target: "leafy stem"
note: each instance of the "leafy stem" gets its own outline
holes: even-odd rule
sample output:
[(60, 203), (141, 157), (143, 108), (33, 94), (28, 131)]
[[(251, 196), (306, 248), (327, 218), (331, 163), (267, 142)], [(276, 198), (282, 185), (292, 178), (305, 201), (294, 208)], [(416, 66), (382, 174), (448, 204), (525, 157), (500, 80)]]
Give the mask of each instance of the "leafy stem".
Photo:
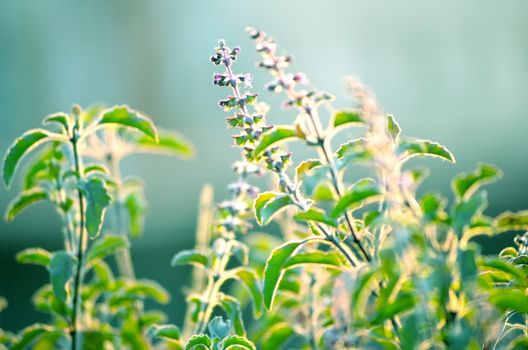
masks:
[[(77, 260), (76, 271), (74, 279), (73, 292), (72, 328), (71, 332), (72, 338), (72, 350), (77, 350), (81, 348), (80, 335), (78, 325), (78, 320), (81, 309), (80, 290), (82, 282), (83, 267), (84, 261), (84, 253), (87, 245), (87, 241), (84, 228), (85, 224), (84, 203), (83, 193), (79, 187), (77, 191), (80, 221), (79, 226), (79, 238), (77, 250)], [(78, 149), (79, 133), (79, 119), (77, 114), (76, 123), (70, 140), (72, 148), (76, 175), (78, 182), (81, 178), (82, 170), (82, 164), (80, 158)]]

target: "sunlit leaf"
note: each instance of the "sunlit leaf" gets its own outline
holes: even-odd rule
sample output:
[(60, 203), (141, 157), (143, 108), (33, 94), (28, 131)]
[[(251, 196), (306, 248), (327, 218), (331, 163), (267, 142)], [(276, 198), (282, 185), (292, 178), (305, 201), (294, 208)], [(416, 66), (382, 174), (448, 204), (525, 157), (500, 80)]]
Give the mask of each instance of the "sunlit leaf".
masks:
[(333, 227), (337, 227), (337, 220), (328, 216), (325, 212), (319, 209), (315, 208), (311, 208), (304, 212), (298, 213), (293, 217), (298, 220), (311, 221), (319, 222)]
[(88, 251), (86, 258), (88, 263), (95, 259), (103, 259), (107, 257), (116, 253), (117, 251), (125, 249), (129, 246), (129, 242), (125, 237), (107, 234), (103, 237), (95, 241), (90, 247)]
[(246, 338), (236, 335), (234, 336), (230, 336), (224, 339), (222, 342), (223, 349), (228, 350), (256, 350), (256, 348), (254, 344)]
[(266, 263), (264, 271), (264, 282), (263, 287), (264, 303), (267, 309), (271, 310), (278, 286), (284, 274), (284, 269), (287, 262), (290, 257), (304, 241), (299, 240), (297, 241), (291, 241), (283, 244), (272, 251)]
[(308, 252), (298, 253), (290, 257), (285, 263), (284, 268), (292, 268), (297, 267), (303, 265), (315, 265), (329, 268), (342, 269), (345, 264), (342, 258), (338, 253), (332, 252), (327, 253), (318, 251), (316, 252)]
[(316, 159), (309, 159), (300, 163), (296, 168), (296, 179), (298, 180), (302, 180), (304, 175), (305, 174), (311, 170), (317, 167), (322, 166), (322, 162), (320, 160)]
[(275, 214), (289, 205), (295, 204), (294, 203), (290, 196), (277, 193), (273, 192), (264, 192), (259, 194), (255, 201), (255, 213), (257, 221), (260, 225), (265, 225), (269, 223)]
[(427, 156), (439, 158), (446, 160), (453, 163), (455, 162), (455, 158), (453, 154), (445, 147), (435, 142), (428, 140), (406, 140), (401, 140), (397, 151), (399, 155), (401, 160), (404, 161), (412, 157), (419, 156)]
[(193, 265), (206, 268), (209, 264), (209, 257), (206, 255), (196, 250), (183, 250), (176, 254), (172, 259), (171, 264), (173, 267), (178, 266), (189, 265)]
[(65, 302), (67, 299), (68, 294), (67, 291), (67, 284), (72, 277), (74, 272), (74, 268), (77, 263), (76, 259), (70, 254), (66, 252), (62, 251), (62, 252), (53, 253), (49, 267), (51, 284), (53, 289), (53, 291), (58, 300)]
[(177, 326), (170, 324), (164, 325), (155, 325), (151, 327), (147, 333), (147, 336), (152, 339), (159, 338), (172, 342), (177, 342), (180, 340), (181, 334), (180, 330)]
[(373, 180), (366, 178), (358, 181), (346, 192), (336, 204), (330, 215), (334, 218), (337, 218), (347, 211), (351, 211), (378, 200), (381, 196), (381, 192)]
[(112, 108), (104, 111), (97, 123), (99, 125), (119, 125), (135, 129), (143, 133), (154, 140), (158, 140), (158, 132), (151, 119), (137, 111), (132, 109), (127, 106), (116, 106)]
[(89, 178), (91, 179), (79, 181), (77, 186), (82, 192), (86, 200), (85, 218), (86, 222), (85, 226), (89, 236), (93, 239), (99, 235), (107, 208), (110, 203), (111, 198), (108, 193), (103, 181), (97, 178)]
[(501, 214), (495, 218), (494, 227), (497, 232), (516, 231), (521, 231), (528, 230), (528, 210), (523, 210), (525, 211), (513, 212), (508, 211)]
[(51, 114), (44, 118), (44, 124), (50, 124), (55, 123), (61, 126), (66, 133), (68, 133), (70, 129), (72, 122), (70, 116), (62, 112), (58, 112), (60, 113)]
[(48, 199), (48, 194), (44, 189), (40, 188), (33, 188), (28, 190), (23, 191), (16, 196), (9, 204), (6, 210), (5, 219), (8, 222), (13, 220), (18, 214), (30, 206), (40, 201)]
[(461, 173), (454, 178), (452, 182), (452, 188), (454, 193), (459, 200), (463, 198), (467, 199), (470, 197), (482, 186), (496, 181), (502, 177), (502, 172), (495, 166), (488, 164), (479, 164), (476, 170), (466, 173)]
[(397, 141), (401, 131), (401, 129), (399, 125), (396, 121), (393, 115), (388, 115), (387, 118), (387, 128), (390, 135), (395, 142)]
[(208, 335), (203, 334), (199, 334), (197, 335), (193, 335), (187, 342), (185, 346), (185, 350), (207, 350), (212, 349), (212, 342)]
[(257, 158), (265, 151), (270, 147), (280, 142), (288, 141), (295, 138), (300, 138), (296, 129), (290, 126), (277, 126), (262, 135), (260, 142), (252, 152), (252, 157)]
[(339, 110), (334, 113), (332, 117), (332, 124), (334, 128), (349, 126), (359, 126), (364, 125), (364, 120), (359, 111), (355, 110), (349, 110), (345, 109), (343, 110)]
[(190, 158), (194, 155), (195, 151), (194, 147), (191, 142), (181, 135), (173, 131), (158, 129), (159, 133), (158, 143), (151, 136), (146, 136), (142, 137), (137, 140), (138, 151), (142, 152), (160, 154), (185, 158), (185, 159)]
[(490, 291), (489, 301), (496, 306), (505, 311), (508, 310), (513, 310), (522, 313), (528, 313), (528, 294), (524, 290), (517, 288), (498, 288)]
[(33, 129), (26, 132), (14, 141), (8, 150), (4, 159), (3, 170), (3, 177), (6, 184), (9, 187), (11, 183), (14, 173), (21, 159), (29, 152), (45, 142), (53, 140), (52, 133), (42, 129)]
[(51, 257), (52, 257), (50, 252), (42, 248), (28, 248), (16, 254), (16, 260), (21, 263), (26, 264), (30, 264), (39, 265), (44, 267), (48, 267), (51, 261)]
[(240, 303), (237, 299), (233, 297), (228, 295), (222, 294), (219, 299), (219, 303), (222, 308), (226, 313), (228, 318), (230, 319), (233, 324), (234, 331), (237, 335), (244, 336), (246, 334), (244, 325)]

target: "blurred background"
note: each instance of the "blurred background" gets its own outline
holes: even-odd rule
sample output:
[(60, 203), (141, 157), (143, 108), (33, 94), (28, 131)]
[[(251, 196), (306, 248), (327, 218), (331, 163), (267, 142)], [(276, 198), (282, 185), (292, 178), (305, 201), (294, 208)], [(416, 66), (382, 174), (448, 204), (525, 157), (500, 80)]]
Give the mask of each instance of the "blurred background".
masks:
[[(99, 101), (109, 105), (125, 103), (153, 117), (158, 125), (180, 131), (194, 142), (198, 153), (195, 159), (188, 161), (152, 156), (137, 156), (127, 159), (123, 172), (145, 178), (150, 207), (144, 236), (133, 243), (133, 257), (139, 277), (156, 279), (172, 293), (174, 300), (164, 309), (175, 323), (181, 319), (183, 310), (182, 286), (187, 280), (187, 270), (170, 268), (170, 259), (179, 250), (192, 247), (199, 191), (206, 181), (212, 183), (219, 200), (227, 194), (225, 187), (233, 178), (229, 166), (238, 156), (238, 151), (229, 148), (231, 132), (225, 129), (224, 114), (216, 105), (226, 91), (213, 86), (211, 82), (215, 68), (208, 59), (219, 38), (243, 48), (237, 70), (255, 72), (254, 63), (257, 59), (252, 43), (245, 35), (244, 26), (251, 25), (266, 31), (276, 37), (282, 49), (296, 57), (296, 69), (306, 72), (315, 86), (333, 93), (337, 97), (336, 106), (343, 107), (351, 104), (343, 85), (343, 76), (357, 75), (375, 91), (386, 111), (395, 115), (406, 135), (432, 139), (446, 145), (457, 157), (457, 164), (452, 165), (439, 161), (427, 161), (434, 172), (423, 188), (449, 191), (450, 178), (459, 171), (472, 169), (479, 160), (500, 166), (505, 175), (502, 181), (489, 187), (490, 215), (506, 210), (520, 210), (528, 207), (528, 159), (526, 143), (528, 132), (528, 44), (528, 1), (484, 2), (477, 0), (432, 2), (416, 1), (309, 1), (295, 0), (241, 1), (169, 0), (147, 1), (32, 1), (2, 0), (0, 6), (0, 154), (23, 131), (40, 125), (42, 117), (52, 112), (68, 111), (74, 102), (86, 106)], [(14, 331), (44, 317), (33, 310), (30, 299), (35, 290), (47, 280), (47, 273), (38, 267), (17, 264), (13, 259), (16, 252), (30, 246), (41, 246), (49, 250), (61, 249), (60, 220), (49, 205), (39, 205), (26, 211), (10, 224), (0, 222), (0, 295), (8, 299), (10, 306), (0, 317), (0, 327)], [(264, 72), (255, 73), (255, 89), (273, 108), (268, 118), (273, 123), (290, 123), (293, 116), (280, 110), (279, 100), (261, 89), (268, 78)], [(506, 235), (497, 240), (481, 239), (484, 252), (496, 252), (513, 237)], [(2, 212), (16, 192), (17, 183), (10, 192), (0, 185), (0, 208)]]

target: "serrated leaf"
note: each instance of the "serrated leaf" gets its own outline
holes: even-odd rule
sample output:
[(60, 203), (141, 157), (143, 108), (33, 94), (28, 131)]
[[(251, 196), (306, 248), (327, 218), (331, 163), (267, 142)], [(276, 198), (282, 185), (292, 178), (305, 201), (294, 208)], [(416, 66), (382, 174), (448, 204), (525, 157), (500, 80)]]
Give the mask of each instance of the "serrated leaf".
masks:
[(196, 250), (185, 250), (181, 251), (174, 256), (171, 262), (171, 266), (176, 267), (174, 266), (193, 265), (206, 268), (209, 266), (209, 257), (206, 255)]
[(265, 225), (269, 223), (275, 214), (289, 205), (295, 204), (294, 203), (290, 196), (281, 194), (274, 192), (264, 192), (259, 194), (255, 201), (255, 213), (256, 219), (259, 225)]
[(39, 265), (47, 268), (51, 261), (51, 253), (43, 248), (28, 248), (16, 254), (16, 261), (20, 263), (26, 264), (30, 264)]
[(264, 303), (267, 309), (271, 310), (280, 281), (284, 275), (286, 263), (290, 257), (299, 247), (305, 241), (299, 240), (287, 242), (276, 248), (272, 251), (266, 263), (264, 270), (264, 278), (263, 289)]
[(330, 215), (334, 218), (337, 218), (347, 211), (351, 211), (378, 200), (381, 196), (381, 192), (373, 180), (367, 178), (358, 181), (342, 196), (336, 204)]
[(359, 138), (354, 140), (341, 144), (336, 152), (336, 156), (339, 160), (348, 161), (358, 160), (363, 161), (370, 160), (372, 156), (371, 152), (367, 149), (366, 144), (366, 139), (362, 138)]
[(514, 310), (521, 313), (528, 313), (528, 294), (521, 289), (517, 288), (498, 288), (490, 291), (489, 301), (496, 306), (505, 311), (508, 310)]
[(495, 218), (494, 223), (494, 227), (497, 232), (516, 231), (521, 231), (528, 230), (528, 210), (523, 210), (525, 211), (513, 212), (508, 211), (501, 214)]
[(185, 350), (207, 350), (211, 349), (212, 345), (212, 342), (208, 335), (203, 334), (199, 334), (197, 335), (193, 335), (188, 341), (185, 346)]
[(446, 160), (450, 162), (455, 163), (455, 158), (453, 154), (445, 147), (435, 142), (428, 140), (401, 140), (397, 152), (399, 155), (402, 162), (407, 160), (412, 157), (419, 156), (427, 156), (440, 158)]
[(95, 241), (90, 247), (87, 253), (87, 264), (95, 259), (103, 259), (107, 257), (116, 253), (117, 251), (125, 249), (129, 246), (129, 242), (125, 237), (107, 234), (103, 237)]
[(309, 252), (299, 253), (292, 256), (285, 262), (284, 268), (292, 268), (297, 267), (303, 265), (316, 265), (329, 268), (333, 268), (341, 270), (343, 268), (344, 262), (340, 255), (334, 252), (329, 252), (327, 253), (318, 251), (316, 252)]
[(147, 336), (152, 339), (159, 338), (173, 342), (176, 341), (176, 342), (180, 340), (181, 334), (180, 330), (177, 326), (170, 324), (164, 325), (155, 325), (151, 327), (147, 333)]
[(257, 158), (265, 151), (270, 147), (280, 142), (284, 142), (290, 140), (294, 138), (299, 138), (299, 136), (296, 129), (290, 126), (276, 126), (271, 130), (263, 134), (260, 140), (260, 142), (252, 152), (252, 158)]
[(359, 111), (355, 110), (343, 109), (344, 110), (339, 110), (334, 113), (332, 117), (332, 124), (334, 128), (342, 127), (347, 126), (359, 125), (360, 126), (364, 124), (364, 120)]
[(158, 140), (158, 132), (151, 119), (139, 112), (132, 109), (127, 106), (116, 106), (108, 110), (104, 111), (97, 123), (99, 125), (106, 125), (111, 124), (118, 125), (135, 129), (141, 132), (154, 140)]
[(298, 213), (293, 217), (297, 220), (312, 221), (323, 223), (330, 226), (335, 227), (338, 225), (337, 220), (328, 216), (324, 211), (317, 208), (311, 208), (304, 212)]
[(254, 344), (246, 338), (241, 336), (236, 335), (234, 336), (230, 336), (226, 338), (222, 341), (222, 348), (226, 350), (233, 350), (237, 349), (244, 350), (256, 350), (256, 348)]
[(59, 301), (66, 302), (68, 294), (67, 291), (66, 286), (69, 281), (72, 277), (74, 273), (74, 268), (77, 262), (73, 256), (66, 252), (62, 251), (53, 254), (49, 266), (50, 275), (50, 279), (53, 291)]
[(5, 184), (9, 187), (18, 164), (23, 157), (32, 150), (45, 142), (52, 140), (51, 135), (48, 131), (41, 129), (34, 129), (26, 132), (14, 141), (7, 151), (4, 159), (3, 170), (3, 176)]
[(401, 129), (399, 125), (396, 121), (393, 115), (388, 115), (387, 118), (387, 128), (390, 135), (395, 142), (397, 141), (399, 136), (401, 132)]
[(18, 194), (9, 204), (6, 210), (5, 219), (8, 222), (12, 221), (18, 214), (30, 206), (40, 201), (47, 200), (48, 196), (47, 192), (41, 188), (33, 188), (28, 190), (25, 190)]
[(186, 159), (190, 158), (194, 155), (195, 151), (194, 147), (191, 142), (181, 135), (173, 131), (158, 129), (158, 143), (153, 138), (144, 136), (138, 139), (136, 142), (139, 152), (142, 152), (158, 154), (180, 157)]
[(99, 235), (107, 208), (110, 203), (111, 198), (108, 193), (103, 181), (97, 178), (89, 178), (91, 179), (79, 181), (77, 186), (82, 192), (86, 199), (85, 220), (86, 221), (85, 226), (89, 236), (93, 239)]
[(482, 186), (496, 181), (502, 177), (502, 172), (495, 166), (488, 164), (479, 164), (476, 170), (466, 173), (461, 173), (454, 178), (452, 182), (452, 189), (458, 200), (462, 199), (466, 199), (470, 197)]

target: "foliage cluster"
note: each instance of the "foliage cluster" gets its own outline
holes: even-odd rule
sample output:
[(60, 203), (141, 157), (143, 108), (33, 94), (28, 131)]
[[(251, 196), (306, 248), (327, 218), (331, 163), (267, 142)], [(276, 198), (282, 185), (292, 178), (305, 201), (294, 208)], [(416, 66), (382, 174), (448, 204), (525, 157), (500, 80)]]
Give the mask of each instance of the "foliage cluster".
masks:
[[(192, 156), (192, 145), (176, 133), (158, 130), (148, 117), (125, 106), (82, 110), (76, 105), (70, 114), (56, 113), (44, 119), (49, 128), (26, 131), (8, 150), (4, 164), (4, 180), (9, 187), (20, 159), (39, 145), (42, 150), (29, 161), (20, 193), (7, 208), (6, 219), (10, 220), (27, 207), (39, 201), (49, 201), (63, 219), (64, 250), (52, 252), (39, 248), (26, 249), (17, 255), (18, 262), (44, 266), (51, 281), (34, 294), (35, 308), (50, 315), (49, 323), (33, 325), (16, 334), (1, 333), (0, 344), (12, 349), (141, 349), (160, 348), (198, 350), (311, 349), (528, 349), (528, 232), (528, 211), (506, 212), (495, 217), (484, 214), (488, 203), (484, 187), (503, 176), (494, 165), (482, 164), (453, 178), (451, 201), (438, 192), (418, 193), (417, 189), (428, 175), (428, 168), (414, 165), (414, 158), (431, 157), (454, 164), (454, 155), (444, 146), (433, 141), (404, 136), (394, 116), (384, 114), (372, 92), (355, 79), (347, 79), (347, 87), (355, 102), (354, 108), (334, 109), (331, 94), (310, 88), (306, 74), (289, 70), (294, 58), (280, 54), (274, 39), (259, 30), (247, 29), (261, 59), (256, 65), (272, 76), (265, 89), (284, 97), (283, 107), (296, 115), (290, 125), (272, 125), (268, 119), (270, 107), (257, 101), (252, 75), (235, 73), (234, 66), (241, 52), (220, 40), (210, 61), (222, 71), (214, 74), (212, 83), (230, 92), (218, 105), (228, 113), (227, 127), (238, 130), (232, 138), (242, 157), (232, 166), (237, 179), (229, 185), (230, 198), (214, 205), (212, 189), (206, 186), (201, 195), (195, 249), (178, 252), (172, 260), (173, 267), (193, 266), (192, 284), (187, 288), (187, 310), (182, 327), (166, 323), (166, 316), (156, 310), (145, 310), (144, 299), (167, 302), (170, 294), (156, 282), (136, 278), (130, 256), (130, 239), (142, 233), (146, 204), (141, 180), (120, 177), (119, 161), (136, 152), (162, 153), (182, 157)], [(514, 243), (495, 256), (484, 256), (474, 237), (480, 235), (492, 236), (518, 230)], [(309, 149), (313, 157), (295, 162), (286, 146), (295, 141)], [(252, 179), (269, 174), (269, 188), (260, 190)], [(269, 233), (260, 232), (255, 226), (269, 226)], [(117, 270), (107, 263), (113, 256)]]

